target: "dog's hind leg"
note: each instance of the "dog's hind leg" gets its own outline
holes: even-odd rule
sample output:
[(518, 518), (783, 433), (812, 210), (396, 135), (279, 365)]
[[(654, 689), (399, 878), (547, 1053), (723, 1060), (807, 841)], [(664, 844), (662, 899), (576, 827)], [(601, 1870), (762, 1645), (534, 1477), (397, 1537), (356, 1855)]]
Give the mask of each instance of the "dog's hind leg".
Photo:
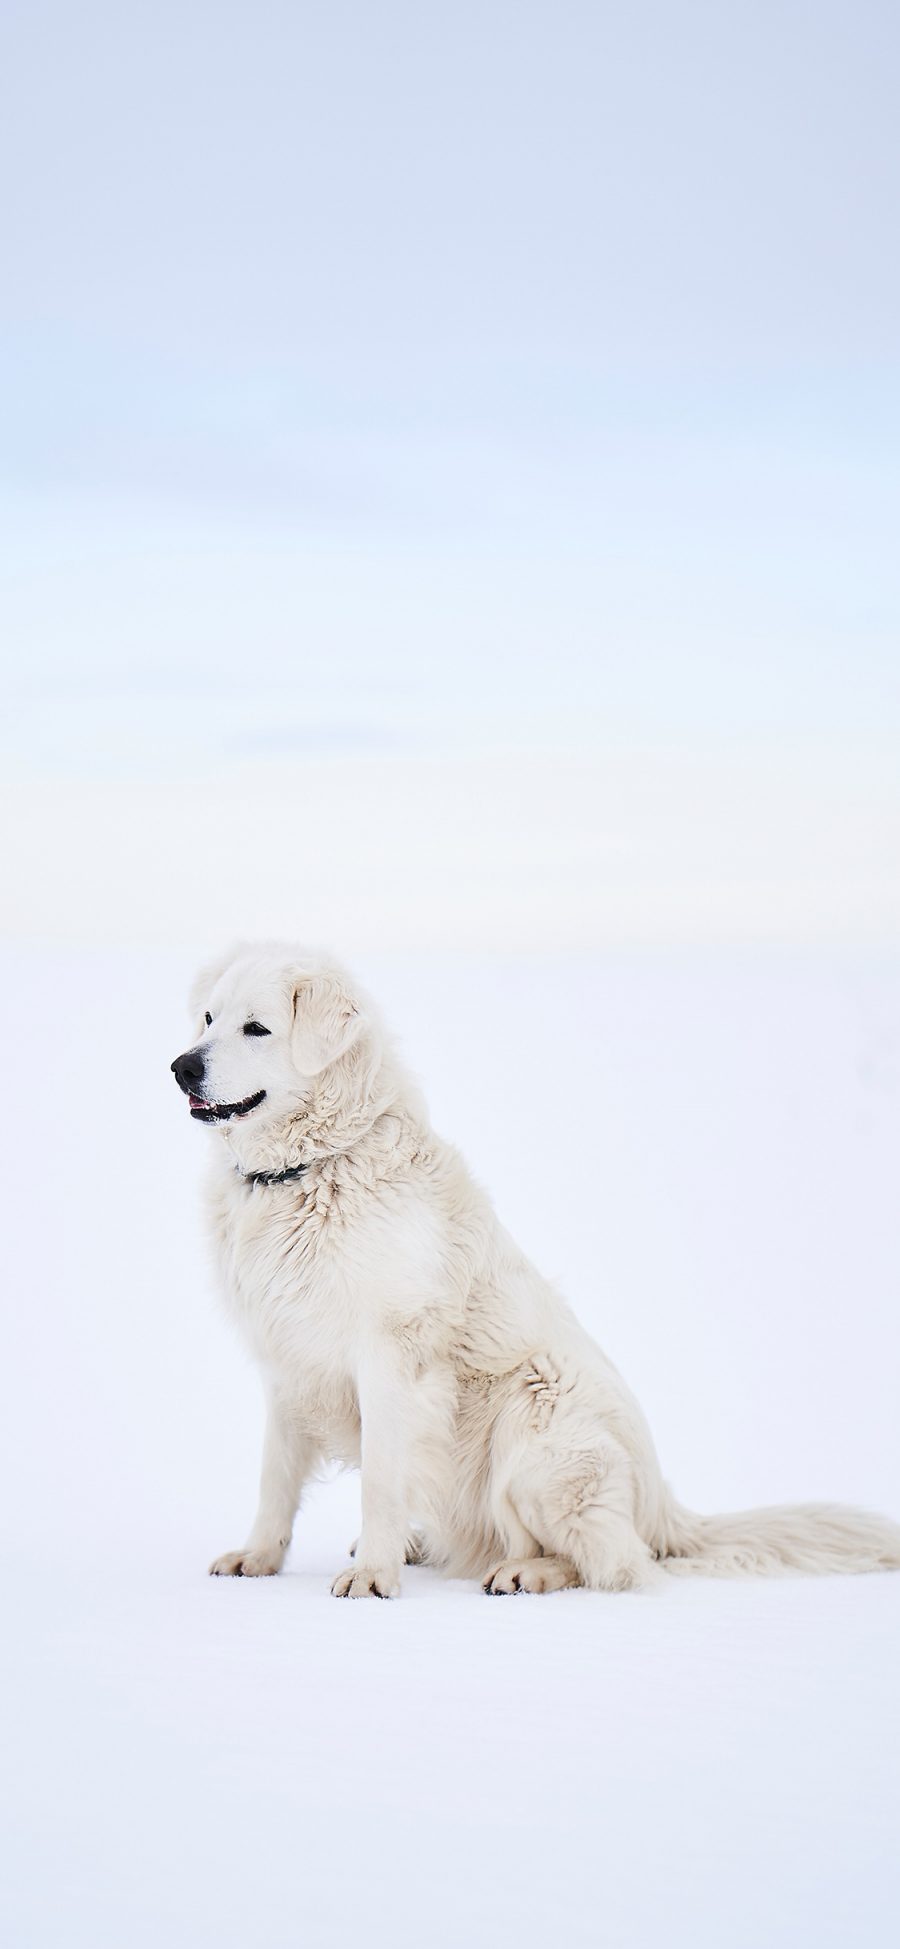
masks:
[(484, 1593), (492, 1596), (523, 1593), (542, 1594), (579, 1585), (582, 1580), (573, 1563), (559, 1556), (537, 1554), (526, 1558), (507, 1558), (491, 1572), (483, 1584)]
[[(613, 1437), (604, 1435), (589, 1447), (573, 1451), (539, 1440), (522, 1455), (507, 1492), (522, 1521), (544, 1551), (543, 1563), (554, 1558), (575, 1572), (565, 1581), (607, 1591), (637, 1588), (654, 1580), (658, 1574), (652, 1552), (637, 1533), (633, 1516), (633, 1466), (626, 1452)], [(520, 1579), (520, 1588), (533, 1588), (527, 1577)], [(559, 1588), (563, 1585), (549, 1581), (546, 1587)]]
[[(564, 1587), (578, 1578), (573, 1574), (570, 1578), (561, 1568), (559, 1581), (552, 1581), (551, 1559), (544, 1559), (539, 1541), (526, 1527), (507, 1491), (499, 1495), (493, 1512), (496, 1528), (505, 1546), (506, 1555), (488, 1574), (482, 1586), (486, 1594), (495, 1595), (511, 1594), (526, 1590), (541, 1591)], [(535, 1574), (539, 1568), (541, 1573), (539, 1580)]]

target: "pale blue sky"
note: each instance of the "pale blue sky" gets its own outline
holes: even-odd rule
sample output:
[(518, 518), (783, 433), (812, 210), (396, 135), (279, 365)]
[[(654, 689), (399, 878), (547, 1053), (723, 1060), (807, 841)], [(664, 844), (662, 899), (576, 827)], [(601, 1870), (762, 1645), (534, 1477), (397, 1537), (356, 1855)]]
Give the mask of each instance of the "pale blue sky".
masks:
[(4, 750), (19, 777), (125, 779), (267, 759), (283, 768), (317, 754), (549, 748), (606, 758), (648, 747), (701, 763), (732, 749), (762, 791), (772, 761), (855, 782), (900, 752), (900, 598), (897, 465), (900, 426), (899, 15), (890, 4), (398, 5), (82, 5), (37, 0), (3, 10), (0, 157), (5, 188), (0, 336), (0, 606), (11, 691)]

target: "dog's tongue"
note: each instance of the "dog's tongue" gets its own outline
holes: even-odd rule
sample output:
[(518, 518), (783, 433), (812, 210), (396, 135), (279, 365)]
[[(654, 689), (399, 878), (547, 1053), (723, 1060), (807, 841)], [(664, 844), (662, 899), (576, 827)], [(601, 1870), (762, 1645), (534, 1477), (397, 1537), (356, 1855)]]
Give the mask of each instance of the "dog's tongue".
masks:
[(189, 1094), (189, 1106), (191, 1109), (208, 1107), (203, 1100), (193, 1094)]

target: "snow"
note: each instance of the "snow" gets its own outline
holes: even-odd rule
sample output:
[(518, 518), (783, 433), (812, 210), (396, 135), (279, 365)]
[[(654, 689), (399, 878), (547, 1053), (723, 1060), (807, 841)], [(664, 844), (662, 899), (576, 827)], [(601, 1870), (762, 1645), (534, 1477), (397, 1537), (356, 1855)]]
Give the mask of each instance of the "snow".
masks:
[[(21, 946), (6, 953), (1, 986), (7, 1039), (8, 1348), (1, 1394), (5, 1469), (4, 1938), (14, 1945), (226, 1945), (297, 1937), (312, 1944), (539, 1942), (768, 1946), (893, 1942), (900, 1881), (897, 1858), (900, 1578), (671, 1583), (657, 1594), (487, 1601), (475, 1587), (411, 1568), (397, 1604), (337, 1604), (327, 1592), (359, 1517), (353, 1477), (317, 1486), (302, 1515), (285, 1575), (262, 1583), (208, 1580), (208, 1559), (241, 1541), (252, 1512), (262, 1412), (251, 1365), (218, 1315), (200, 1227), (198, 1185), (209, 1137), (184, 1118), (167, 1066), (183, 1042), (183, 994), (197, 950)], [(357, 956), (426, 1085), (436, 1123), (461, 1143), (513, 1231), (560, 1282), (636, 1388), (677, 1492), (701, 1509), (821, 1494), (900, 1511), (896, 1305), (900, 1252), (896, 1223), (900, 1025), (896, 959), (873, 951), (730, 949), (568, 956)]]
[(38, 1639), (24, 1656), (13, 1711), (16, 1848), (7, 1939), (18, 1943), (237, 1943), (289, 1938), (339, 1945), (363, 1930), (375, 1942), (578, 1941), (774, 1944), (892, 1942), (896, 1899), (896, 1747), (886, 1715), (896, 1662), (897, 1594), (888, 1579), (861, 1584), (674, 1587), (656, 1602), (606, 1602), (575, 1592), (553, 1603), (491, 1601), (411, 1572), (405, 1598), (392, 1606), (335, 1604), (324, 1581), (337, 1553), (319, 1520), (293, 1574), (262, 1584), (203, 1583), (188, 1539), (109, 1566), (102, 1574), (39, 1575), (28, 1600)]

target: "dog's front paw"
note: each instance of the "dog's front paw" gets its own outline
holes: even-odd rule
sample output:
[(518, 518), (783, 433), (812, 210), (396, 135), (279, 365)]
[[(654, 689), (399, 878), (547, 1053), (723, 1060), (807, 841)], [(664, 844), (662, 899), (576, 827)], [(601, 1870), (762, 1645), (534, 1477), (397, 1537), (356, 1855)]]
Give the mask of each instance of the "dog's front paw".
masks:
[(332, 1595), (339, 1597), (361, 1598), (365, 1597), (392, 1598), (398, 1596), (400, 1591), (399, 1574), (392, 1570), (356, 1566), (338, 1574), (331, 1585)]
[(224, 1554), (215, 1559), (209, 1569), (209, 1574), (215, 1576), (248, 1577), (261, 1577), (276, 1575), (282, 1567), (284, 1552), (281, 1548), (255, 1549), (249, 1548)]

